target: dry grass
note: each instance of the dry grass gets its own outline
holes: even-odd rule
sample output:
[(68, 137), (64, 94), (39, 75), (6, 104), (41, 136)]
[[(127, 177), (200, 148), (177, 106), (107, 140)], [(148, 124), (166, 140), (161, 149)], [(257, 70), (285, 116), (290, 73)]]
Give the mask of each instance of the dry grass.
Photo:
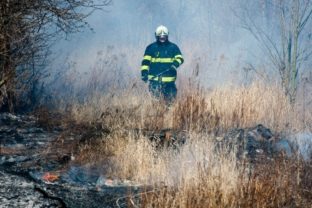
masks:
[[(90, 163), (105, 166), (105, 173), (108, 177), (131, 180), (150, 187), (147, 192), (136, 196), (128, 196), (134, 198), (140, 197), (141, 207), (309, 207), (312, 201), (311, 182), (308, 175), (312, 173), (311, 164), (298, 158), (287, 159), (282, 157), (272, 160), (265, 158), (260, 163), (252, 164), (246, 161), (238, 161), (235, 155), (235, 150), (216, 150), (215, 136), (221, 135), (231, 128), (241, 128), (254, 126), (260, 123), (275, 131), (286, 134), (290, 132), (311, 129), (306, 122), (302, 122), (296, 107), (292, 107), (279, 87), (260, 83), (255, 83), (247, 87), (226, 87), (215, 89), (211, 91), (199, 90), (192, 90), (184, 91), (169, 109), (154, 99), (145, 90), (140, 90), (141, 86), (135, 86), (131, 89), (104, 95), (94, 94), (93, 98), (82, 104), (73, 103), (69, 109), (69, 118), (68, 122), (85, 126), (102, 126), (98, 129), (107, 129), (109, 133), (97, 136), (98, 140), (82, 145), (77, 160), (83, 163)], [(171, 129), (188, 132), (190, 137), (186, 144), (178, 149), (170, 148), (158, 149), (151, 141), (147, 139), (143, 132), (148, 130), (157, 132), (162, 129)]]
[(299, 117), (298, 109), (290, 105), (287, 98), (278, 86), (266, 85), (262, 83), (255, 83), (247, 87), (229, 87), (218, 88), (211, 91), (197, 90), (189, 90), (180, 95), (175, 104), (168, 109), (155, 100), (145, 91), (136, 91), (136, 88), (119, 92), (109, 93), (105, 95), (95, 94), (95, 96), (83, 104), (72, 104), (71, 109), (71, 118), (78, 123), (88, 123), (101, 122), (110, 128), (131, 129), (154, 129), (152, 130), (167, 128), (199, 132), (211, 132), (216, 131), (221, 132), (233, 128), (239, 127), (241, 128), (253, 126), (260, 123), (277, 131), (284, 131), (294, 129), (301, 130), (308, 127), (303, 125)]
[(310, 207), (312, 194), (311, 190), (312, 186), (310, 176), (312, 169), (311, 163), (295, 158), (288, 158), (281, 157), (273, 160), (264, 158), (256, 163), (250, 163), (246, 160), (237, 160), (235, 149), (216, 149), (217, 142), (210, 135), (192, 133), (187, 143), (178, 150), (170, 148), (158, 149), (147, 139), (139, 135), (128, 133), (116, 133), (104, 139), (95, 147), (91, 147), (85, 151), (89, 153), (90, 162), (107, 167), (106, 174), (109, 178), (127, 179), (146, 186), (147, 190), (138, 195), (128, 196), (134, 200), (140, 198), (140, 207)]
[(230, 128), (243, 127), (249, 127), (261, 123), (277, 131), (288, 130), (291, 128), (303, 129), (298, 120), (297, 113), (295, 109), (290, 105), (287, 98), (278, 86), (265, 85), (264, 83), (254, 83), (247, 87), (228, 86), (221, 88), (212, 90), (211, 92), (189, 92), (179, 100), (175, 112), (176, 128), (185, 128), (187, 129), (201, 131), (205, 129), (210, 131), (217, 130), (225, 130)]
[[(245, 175), (241, 168), (236, 169), (226, 173), (219, 172), (217, 176), (212, 178), (209, 171), (203, 170), (201, 175), (199, 175), (197, 179), (200, 183), (194, 183), (190, 181), (183, 186), (179, 187), (164, 187), (157, 189), (151, 193), (143, 194), (144, 207), (310, 207), (311, 199), (311, 191), (309, 196), (304, 198), (303, 188), (298, 184), (291, 171), (296, 171), (301, 167), (297, 167), (290, 161), (281, 160), (268, 165), (268, 164), (256, 166), (254, 172)], [(222, 175), (226, 175), (226, 180), (222, 180)], [(228, 184), (229, 180), (232, 183)], [(234, 171), (236, 174), (232, 175)], [(244, 167), (242, 165), (238, 167)]]

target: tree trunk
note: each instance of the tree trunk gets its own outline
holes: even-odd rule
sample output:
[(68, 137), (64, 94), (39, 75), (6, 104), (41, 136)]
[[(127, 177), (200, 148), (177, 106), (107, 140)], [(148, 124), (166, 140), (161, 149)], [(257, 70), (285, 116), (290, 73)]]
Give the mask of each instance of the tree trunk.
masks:
[(295, 0), (294, 2), (293, 9), (293, 13), (292, 32), (294, 37), (293, 40), (292, 60), (291, 64), (290, 79), (290, 99), (291, 103), (294, 103), (296, 97), (297, 87), (297, 80), (298, 72), (297, 63), (298, 51), (299, 31), (299, 24), (300, 26), (299, 19), (299, 0)]
[(1, 22), (3, 38), (1, 46), (1, 54), (2, 52), (1, 59), (1, 80), (2, 86), (0, 86), (1, 87), (5, 89), (3, 90), (2, 91), (2, 95), (4, 99), (4, 105), (6, 109), (4, 110), (8, 110), (11, 112), (15, 111), (14, 110), (15, 88), (15, 68), (12, 59), (11, 40), (12, 40), (10, 32), (10, 2), (11, 1), (7, 0), (6, 3), (1, 9), (2, 14), (1, 15)]

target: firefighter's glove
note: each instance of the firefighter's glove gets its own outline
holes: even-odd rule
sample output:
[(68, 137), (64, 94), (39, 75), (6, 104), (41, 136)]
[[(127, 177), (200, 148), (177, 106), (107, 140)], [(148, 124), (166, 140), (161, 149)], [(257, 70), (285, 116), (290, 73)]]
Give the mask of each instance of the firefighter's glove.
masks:
[(141, 72), (141, 78), (143, 82), (144, 80), (145, 84), (148, 80), (148, 71), (145, 70)]
[(148, 76), (143, 76), (141, 77), (142, 81), (144, 81), (146, 84), (148, 80)]
[(169, 71), (172, 76), (176, 76), (177, 74), (177, 70), (176, 72), (177, 67), (175, 65), (171, 65), (171, 66)]

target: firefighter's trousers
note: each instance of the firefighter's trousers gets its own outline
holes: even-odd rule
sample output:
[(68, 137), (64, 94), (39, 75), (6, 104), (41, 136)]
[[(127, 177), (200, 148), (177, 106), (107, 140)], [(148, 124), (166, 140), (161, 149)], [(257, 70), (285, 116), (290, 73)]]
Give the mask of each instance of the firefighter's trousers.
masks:
[(175, 83), (176, 82), (171, 82), (165, 83), (167, 82), (150, 81), (149, 84), (149, 90), (152, 94), (154, 96), (158, 99), (163, 99), (167, 104), (171, 104), (175, 99), (177, 94), (177, 89)]

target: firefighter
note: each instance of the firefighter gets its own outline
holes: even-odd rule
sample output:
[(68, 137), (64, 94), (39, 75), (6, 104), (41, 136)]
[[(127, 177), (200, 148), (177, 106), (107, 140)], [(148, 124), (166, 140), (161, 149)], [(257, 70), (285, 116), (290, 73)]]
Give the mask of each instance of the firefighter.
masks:
[(141, 66), (141, 77), (144, 82), (149, 82), (149, 90), (156, 98), (163, 99), (167, 103), (172, 103), (176, 97), (177, 89), (175, 83), (177, 75), (177, 69), (184, 61), (180, 50), (177, 45), (169, 41), (168, 37), (169, 35), (169, 31), (165, 26), (161, 25), (162, 26), (157, 27), (155, 34), (156, 40), (155, 42), (147, 46)]

